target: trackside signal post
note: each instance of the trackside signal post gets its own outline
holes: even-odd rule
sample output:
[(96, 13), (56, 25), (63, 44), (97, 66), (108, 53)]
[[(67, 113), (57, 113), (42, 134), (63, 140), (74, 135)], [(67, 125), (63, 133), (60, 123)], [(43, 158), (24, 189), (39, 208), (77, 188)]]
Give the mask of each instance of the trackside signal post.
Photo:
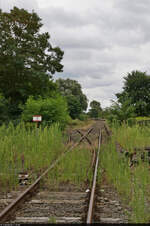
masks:
[(37, 124), (37, 129), (39, 124), (38, 123), (42, 121), (42, 116), (40, 115), (34, 115), (33, 118), (33, 122), (36, 122)]

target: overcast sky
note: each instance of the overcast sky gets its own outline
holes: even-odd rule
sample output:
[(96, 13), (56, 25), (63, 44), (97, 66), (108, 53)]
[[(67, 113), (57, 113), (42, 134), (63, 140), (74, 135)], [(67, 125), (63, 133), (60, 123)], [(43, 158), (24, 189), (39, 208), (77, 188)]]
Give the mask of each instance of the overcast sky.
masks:
[(0, 7), (4, 11), (8, 11), (15, 6), (26, 9), (31, 12), (33, 10), (41, 17), (43, 25), (42, 31), (48, 31), (51, 37), (50, 42), (53, 46), (59, 46), (64, 52), (64, 57), (62, 63), (64, 66), (64, 72), (53, 76), (56, 78), (68, 78), (77, 80), (81, 85), (83, 90), (90, 102), (93, 99), (100, 102), (102, 107), (110, 106), (111, 102), (110, 100), (115, 98), (115, 93), (120, 92), (123, 86), (123, 77), (133, 70), (138, 70), (150, 72), (150, 0), (0, 0)]

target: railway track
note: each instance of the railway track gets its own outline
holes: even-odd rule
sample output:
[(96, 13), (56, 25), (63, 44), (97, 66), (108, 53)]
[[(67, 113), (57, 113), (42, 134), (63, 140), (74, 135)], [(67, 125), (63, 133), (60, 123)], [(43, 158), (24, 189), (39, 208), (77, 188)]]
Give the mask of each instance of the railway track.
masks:
[[(110, 223), (109, 220), (113, 223), (120, 223), (121, 221), (119, 217), (114, 219), (113, 220), (105, 217), (106, 216), (101, 217), (102, 207), (105, 202), (109, 203), (107, 198), (103, 196), (104, 187), (100, 188), (97, 184), (97, 176), (99, 161), (99, 155), (101, 147), (101, 143), (105, 142), (106, 137), (110, 136), (110, 133), (104, 122), (96, 122), (88, 131), (80, 130), (73, 131), (69, 139), (76, 141), (66, 153), (64, 153), (31, 185), (24, 191), (19, 191), (14, 194), (9, 194), (9, 196), (4, 198), (4, 197), (0, 199), (0, 204), (1, 208), (5, 207), (0, 214), (0, 223), (14, 223), (18, 224), (23, 223), (39, 223), (43, 224), (54, 223), (91, 223), (95, 222), (100, 223)], [(67, 154), (67, 152), (72, 151), (75, 147), (84, 141), (86, 141), (91, 149), (92, 157), (91, 163), (91, 167), (93, 167), (93, 178), (92, 187), (88, 183), (86, 189), (80, 188), (76, 186), (69, 186), (68, 188), (65, 186), (61, 186), (55, 191), (50, 189), (45, 184), (40, 187), (40, 182), (50, 170), (56, 166), (59, 161)], [(97, 149), (96, 144), (98, 147)]]

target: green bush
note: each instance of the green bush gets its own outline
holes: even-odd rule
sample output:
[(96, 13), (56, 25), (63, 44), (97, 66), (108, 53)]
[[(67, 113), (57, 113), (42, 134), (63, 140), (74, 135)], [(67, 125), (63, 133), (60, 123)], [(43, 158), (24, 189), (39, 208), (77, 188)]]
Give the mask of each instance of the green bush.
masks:
[(24, 107), (23, 108), (22, 119), (25, 121), (32, 121), (33, 115), (41, 115), (42, 117), (42, 124), (45, 124), (47, 120), (50, 124), (57, 122), (60, 124), (61, 128), (64, 128), (67, 123), (69, 119), (69, 115), (67, 109), (67, 104), (65, 99), (61, 96), (57, 95), (55, 98), (49, 97), (50, 98), (45, 98), (39, 97), (39, 98), (35, 100), (32, 96), (29, 97)]
[(74, 126), (80, 125), (81, 121), (78, 119), (73, 119), (75, 120), (71, 120), (67, 123), (69, 124), (67, 125)]
[(128, 120), (127, 118), (127, 123), (129, 126), (133, 126), (136, 125), (136, 119), (134, 118), (129, 118)]
[(90, 117), (85, 113), (81, 113), (79, 116), (79, 120), (84, 121), (85, 121)]

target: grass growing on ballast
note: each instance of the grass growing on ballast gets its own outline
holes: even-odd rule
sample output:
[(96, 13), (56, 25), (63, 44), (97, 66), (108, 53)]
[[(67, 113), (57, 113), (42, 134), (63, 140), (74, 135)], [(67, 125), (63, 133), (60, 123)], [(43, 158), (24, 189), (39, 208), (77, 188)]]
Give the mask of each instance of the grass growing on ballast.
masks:
[(150, 148), (150, 128), (146, 126), (141, 126), (137, 124), (136, 125), (131, 127), (126, 124), (122, 124), (122, 126), (118, 126), (114, 128), (112, 128), (113, 136), (116, 140), (118, 142), (126, 149), (131, 152), (133, 152), (135, 147), (142, 148), (146, 146), (149, 146)]
[(27, 128), (25, 124), (21, 122), (16, 128), (11, 124), (7, 127), (4, 126), (0, 127), (0, 190), (4, 190), (11, 189), (18, 185), (18, 173), (23, 171), (23, 172), (27, 171), (30, 175), (30, 171), (35, 174), (42, 172), (45, 169), (50, 166), (51, 162), (59, 156), (65, 149), (62, 140), (62, 133), (60, 129), (58, 124), (54, 124), (49, 129), (48, 127), (42, 128), (36, 128), (36, 126), (32, 128)]
[(112, 182), (122, 196), (122, 198), (130, 207), (132, 211), (130, 218), (131, 223), (148, 223), (150, 218), (149, 216), (150, 210), (149, 206), (148, 201), (150, 201), (150, 173), (149, 166), (147, 161), (143, 162), (139, 159), (139, 164), (130, 169), (129, 164), (127, 157), (126, 159), (123, 154), (116, 152), (116, 141), (121, 143), (122, 146), (126, 149), (132, 152), (135, 147), (142, 147), (150, 145), (150, 140), (148, 135), (150, 135), (150, 129), (146, 127), (139, 128), (139, 126), (135, 126), (131, 128), (125, 125), (121, 127), (113, 130), (113, 135), (110, 142), (104, 146), (101, 155), (101, 165), (105, 170), (108, 178), (110, 182)]
[(66, 154), (61, 160), (59, 163), (53, 170), (49, 172), (47, 179), (47, 183), (56, 187), (60, 185), (62, 183), (67, 183), (65, 182), (79, 186), (81, 188), (87, 180), (87, 178), (90, 183), (92, 179), (92, 168), (90, 167), (91, 157), (92, 156), (90, 150), (85, 149), (83, 148), (77, 147), (77, 148), (67, 153)]

